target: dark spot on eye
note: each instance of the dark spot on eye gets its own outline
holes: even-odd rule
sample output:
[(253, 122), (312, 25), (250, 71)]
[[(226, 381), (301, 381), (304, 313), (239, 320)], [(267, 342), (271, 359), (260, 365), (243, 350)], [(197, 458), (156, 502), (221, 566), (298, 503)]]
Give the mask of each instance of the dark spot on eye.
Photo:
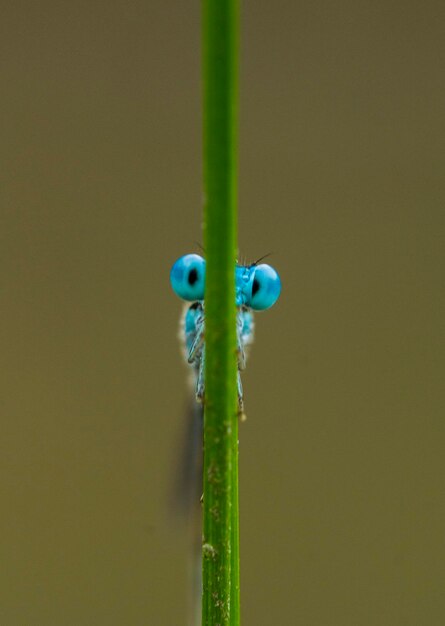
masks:
[(254, 277), (252, 288), (252, 297), (254, 297), (259, 290), (260, 288), (260, 282), (255, 278)]
[(190, 286), (192, 286), (197, 282), (198, 278), (198, 273), (196, 269), (194, 268), (190, 270), (188, 277), (188, 282)]

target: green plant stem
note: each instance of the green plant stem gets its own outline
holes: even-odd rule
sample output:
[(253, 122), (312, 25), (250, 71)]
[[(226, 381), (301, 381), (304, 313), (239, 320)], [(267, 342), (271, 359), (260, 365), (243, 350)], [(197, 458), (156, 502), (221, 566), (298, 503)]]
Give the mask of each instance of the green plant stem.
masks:
[(203, 598), (202, 623), (206, 626), (239, 626), (239, 579), (238, 444), (235, 274), (237, 230), (236, 207), (237, 188), (236, 183), (237, 159), (236, 123), (237, 109), (238, 0), (203, 0), (203, 97), (204, 125), (203, 129), (204, 149), (204, 238), (206, 257), (205, 334), (206, 357), (205, 374), (206, 380), (204, 425), (203, 522)]

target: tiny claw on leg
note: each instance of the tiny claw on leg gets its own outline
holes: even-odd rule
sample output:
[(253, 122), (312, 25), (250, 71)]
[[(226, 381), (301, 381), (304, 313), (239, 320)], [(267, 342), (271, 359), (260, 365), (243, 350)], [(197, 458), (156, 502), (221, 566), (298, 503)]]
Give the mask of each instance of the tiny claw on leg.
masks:
[(238, 417), (240, 421), (240, 422), (244, 422), (247, 420), (247, 416), (244, 411), (244, 409), (243, 407), (239, 407), (238, 412)]

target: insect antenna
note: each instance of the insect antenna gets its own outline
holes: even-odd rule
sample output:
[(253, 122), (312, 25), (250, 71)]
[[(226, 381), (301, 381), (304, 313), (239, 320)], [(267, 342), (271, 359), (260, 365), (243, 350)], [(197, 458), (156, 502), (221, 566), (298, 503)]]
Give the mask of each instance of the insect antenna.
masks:
[(204, 254), (205, 256), (206, 252), (204, 248), (198, 241), (194, 241), (194, 243)]
[(254, 263), (253, 261), (252, 266), (256, 266), (257, 265), (263, 260), (269, 257), (274, 253), (270, 252), (257, 259)]

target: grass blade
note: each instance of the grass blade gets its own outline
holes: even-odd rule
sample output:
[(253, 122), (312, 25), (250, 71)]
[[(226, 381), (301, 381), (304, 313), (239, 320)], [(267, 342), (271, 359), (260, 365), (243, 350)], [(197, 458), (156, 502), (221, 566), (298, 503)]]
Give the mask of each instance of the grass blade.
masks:
[(203, 598), (202, 623), (206, 626), (239, 625), (238, 438), (235, 282), (234, 268), (236, 260), (237, 222), (236, 206), (237, 138), (236, 122), (237, 110), (238, 1), (234, 0), (203, 0), (203, 25), (204, 195), (204, 238), (206, 254), (206, 294), (205, 299), (206, 387), (204, 424), (203, 521)]

